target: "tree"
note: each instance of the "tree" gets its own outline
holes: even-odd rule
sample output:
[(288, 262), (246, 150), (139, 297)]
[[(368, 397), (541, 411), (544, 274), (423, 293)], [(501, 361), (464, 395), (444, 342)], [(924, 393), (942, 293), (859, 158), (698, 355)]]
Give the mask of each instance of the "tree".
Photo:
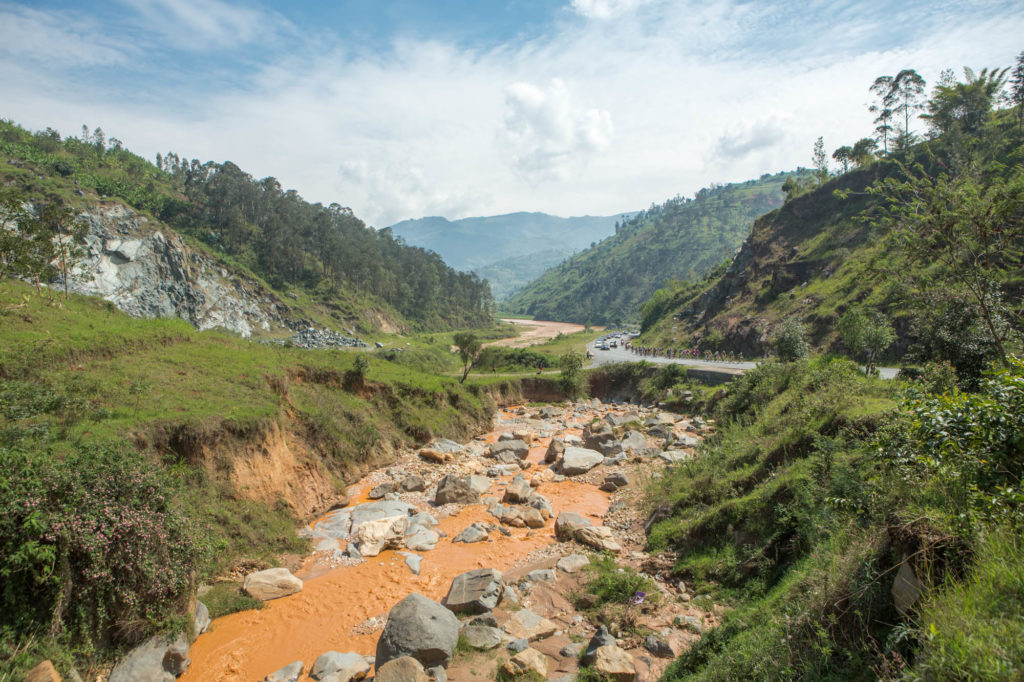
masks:
[(793, 318), (788, 318), (779, 324), (772, 338), (772, 344), (779, 359), (785, 362), (792, 362), (806, 358), (809, 352), (809, 348), (805, 339), (806, 335), (806, 327), (800, 322)]
[(24, 197), (12, 192), (5, 192), (0, 197), (0, 279), (13, 276), (34, 281), (38, 289), (41, 281), (50, 279), (56, 271), (52, 265), (57, 255), (54, 234), (48, 223), (42, 220), (30, 210)]
[(893, 77), (889, 76), (879, 76), (868, 89), (878, 97), (878, 102), (869, 107), (869, 111), (876, 114), (874, 121), (876, 126), (875, 131), (876, 136), (881, 140), (883, 148), (883, 154), (888, 154), (888, 139), (893, 130), (891, 123), (894, 115), (893, 107), (894, 103), (892, 88)]
[(860, 308), (856, 307), (846, 312), (839, 320), (838, 331), (844, 344), (854, 356), (863, 355), (869, 375), (878, 356), (882, 352), (891, 344), (895, 337), (892, 326), (884, 315), (875, 310), (870, 310), (866, 312)]
[(865, 166), (875, 159), (875, 153), (877, 149), (877, 144), (875, 140), (871, 138), (862, 138), (853, 145), (851, 152), (851, 160), (855, 166), (860, 167)]
[(823, 185), (829, 178), (828, 158), (824, 146), (823, 137), (819, 136), (814, 145), (812, 153), (812, 159), (818, 186)]
[(849, 169), (849, 165), (853, 160), (853, 148), (845, 145), (836, 149), (832, 154), (832, 158), (841, 164), (842, 168), (842, 173), (847, 173)]
[(919, 163), (910, 168), (901, 165), (902, 176), (893, 176), (875, 183), (868, 191), (884, 201), (882, 222), (890, 227), (892, 243), (916, 267), (905, 270), (926, 273), (912, 284), (921, 289), (937, 290), (975, 311), (998, 359), (1007, 367), (1006, 339), (1020, 322), (1022, 310), (1011, 310), (1005, 303), (1000, 282), (1010, 272), (1018, 272), (1021, 250), (1024, 246), (1024, 167), (1018, 166), (994, 177), (983, 179), (976, 168), (970, 167), (932, 178)]
[(965, 81), (959, 82), (954, 79), (945, 79), (935, 86), (932, 96), (927, 105), (928, 112), (925, 116), (934, 131), (939, 134), (957, 130), (970, 134), (975, 134), (982, 128), (1005, 85), (1008, 69), (990, 71), (984, 68), (977, 76), (971, 68), (963, 67)]
[(1018, 122), (1018, 132), (1024, 131), (1024, 50), (1018, 56), (1009, 78), (1010, 88), (1010, 104), (1015, 108)]
[(571, 399), (575, 399), (585, 394), (583, 382), (583, 369), (584, 357), (578, 351), (570, 350), (559, 358), (560, 375), (559, 384), (566, 396)]
[(453, 342), (456, 347), (464, 366), (463, 374), (459, 382), (463, 384), (467, 377), (469, 372), (475, 364), (479, 357), (482, 349), (482, 345), (479, 339), (471, 332), (459, 332), (454, 335)]
[(892, 82), (892, 95), (895, 105), (893, 113), (897, 115), (902, 114), (904, 119), (902, 129), (898, 130), (897, 142), (898, 148), (905, 149), (913, 142), (914, 137), (910, 127), (910, 120), (915, 113), (924, 109), (922, 101), (925, 85), (925, 81), (914, 69), (903, 69), (895, 76)]
[(88, 227), (76, 219), (72, 209), (58, 202), (51, 202), (43, 207), (39, 212), (39, 219), (44, 229), (53, 236), (54, 248), (54, 259), (57, 263), (57, 269), (63, 282), (64, 298), (67, 299), (69, 292), (69, 283), (72, 271), (75, 265), (85, 252), (81, 245)]

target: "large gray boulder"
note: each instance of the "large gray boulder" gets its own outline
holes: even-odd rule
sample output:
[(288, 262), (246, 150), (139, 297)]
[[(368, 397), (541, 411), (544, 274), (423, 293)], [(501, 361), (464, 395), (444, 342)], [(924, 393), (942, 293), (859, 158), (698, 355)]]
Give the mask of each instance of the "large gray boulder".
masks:
[(185, 671), (190, 663), (188, 655), (189, 645), (183, 633), (175, 637), (157, 636), (151, 638), (131, 651), (116, 664), (109, 677), (107, 682), (171, 682)]
[(528, 501), (533, 492), (529, 482), (525, 478), (521, 473), (510, 482), (506, 488), (502, 501), (508, 503), (523, 503)]
[(472, 543), (487, 540), (489, 533), (489, 529), (486, 524), (476, 522), (467, 527), (452, 539), (452, 543)]
[(580, 663), (585, 666), (591, 666), (594, 662), (597, 649), (603, 646), (617, 646), (617, 641), (611, 634), (605, 625), (601, 624), (588, 643), (585, 654), (580, 658)]
[(621, 446), (623, 450), (638, 453), (645, 449), (647, 445), (646, 437), (641, 433), (637, 431), (629, 431), (625, 436), (621, 442)]
[(581, 515), (575, 512), (564, 511), (559, 514), (555, 522), (555, 530), (556, 538), (560, 541), (567, 541), (573, 539), (575, 532), (579, 529), (593, 525), (585, 518)]
[(483, 613), (493, 610), (500, 601), (502, 590), (502, 572), (489, 568), (471, 570), (454, 578), (444, 602), (448, 609), (457, 614), (467, 614), (471, 615)]
[(196, 636), (205, 633), (211, 623), (211, 617), (207, 606), (202, 602), (197, 600), (193, 614), (193, 619), (194, 633)]
[(404, 537), (404, 543), (407, 548), (414, 551), (426, 551), (433, 550), (440, 538), (439, 534), (433, 530), (418, 524), (409, 527)]
[(544, 461), (547, 463), (554, 463), (561, 456), (565, 449), (566, 445), (565, 441), (558, 437), (553, 437), (545, 453)]
[(572, 447), (567, 447), (563, 453), (559, 469), (560, 473), (566, 476), (571, 476), (585, 474), (593, 468), (604, 461), (604, 455), (592, 449)]
[(488, 452), (491, 457), (497, 457), (498, 453), (505, 452), (510, 452), (514, 455), (516, 459), (524, 459), (529, 453), (529, 445), (522, 440), (516, 439), (494, 443), (489, 447)]
[(390, 661), (377, 667), (373, 682), (430, 682), (430, 678), (421, 663), (413, 657), (405, 656)]
[(376, 648), (376, 666), (382, 666), (392, 660), (406, 655), (416, 659), (427, 668), (439, 665), (446, 666), (451, 659), (458, 639), (459, 621), (449, 609), (417, 593), (412, 593), (392, 608)]
[(439, 506), (450, 503), (465, 504), (474, 504), (479, 502), (479, 493), (472, 487), (467, 479), (450, 474), (444, 477), (438, 484), (437, 491), (435, 495), (435, 504)]
[(297, 682), (302, 673), (304, 665), (302, 661), (296, 661), (265, 677), (263, 682)]
[(474, 649), (483, 650), (493, 649), (501, 645), (503, 640), (502, 635), (502, 631), (495, 627), (482, 625), (467, 625), (461, 629), (462, 636), (468, 645)]
[(248, 574), (245, 578), (243, 584), (243, 590), (252, 597), (265, 601), (292, 595), (302, 590), (302, 581), (296, 577), (286, 568), (272, 568)]

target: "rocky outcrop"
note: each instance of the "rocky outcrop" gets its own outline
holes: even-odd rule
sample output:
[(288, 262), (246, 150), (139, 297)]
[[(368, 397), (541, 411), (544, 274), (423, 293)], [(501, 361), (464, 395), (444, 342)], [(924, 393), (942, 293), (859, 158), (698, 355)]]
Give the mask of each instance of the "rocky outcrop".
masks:
[(392, 608), (376, 648), (376, 665), (381, 666), (391, 660), (405, 656), (412, 656), (426, 667), (445, 666), (450, 661), (457, 643), (459, 631), (459, 621), (449, 609), (417, 593), (411, 593)]
[(87, 227), (84, 246), (85, 254), (74, 268), (69, 285), (75, 293), (100, 296), (134, 317), (158, 318), (177, 317), (185, 320), (198, 329), (224, 328), (248, 338), (255, 330), (269, 330), (289, 327), (289, 311), (275, 295), (255, 281), (231, 271), (212, 257), (191, 248), (178, 235), (119, 203), (106, 203), (95, 206), (80, 214), (79, 218)]

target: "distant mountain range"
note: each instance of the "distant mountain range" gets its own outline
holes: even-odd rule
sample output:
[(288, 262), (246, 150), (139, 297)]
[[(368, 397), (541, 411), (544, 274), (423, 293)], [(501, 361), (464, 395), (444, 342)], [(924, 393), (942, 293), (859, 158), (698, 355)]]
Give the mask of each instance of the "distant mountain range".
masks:
[(565, 259), (614, 233), (616, 224), (627, 221), (633, 213), (625, 213), (609, 216), (588, 216), (564, 218), (543, 213), (518, 212), (499, 216), (473, 217), (451, 221), (442, 217), (429, 217), (403, 221), (389, 227), (395, 237), (401, 237), (407, 244), (435, 251), (452, 267), (459, 270), (472, 271), (489, 280), (496, 300), (500, 301), (508, 298), (528, 283)]

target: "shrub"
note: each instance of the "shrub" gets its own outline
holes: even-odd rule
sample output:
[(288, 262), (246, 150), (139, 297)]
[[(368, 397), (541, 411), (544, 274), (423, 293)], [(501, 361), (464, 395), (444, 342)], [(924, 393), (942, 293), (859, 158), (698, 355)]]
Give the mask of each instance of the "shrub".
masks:
[(806, 326), (794, 319), (790, 318), (783, 321), (778, 327), (772, 339), (772, 344), (780, 360), (784, 362), (790, 362), (806, 358), (809, 351), (806, 339)]

